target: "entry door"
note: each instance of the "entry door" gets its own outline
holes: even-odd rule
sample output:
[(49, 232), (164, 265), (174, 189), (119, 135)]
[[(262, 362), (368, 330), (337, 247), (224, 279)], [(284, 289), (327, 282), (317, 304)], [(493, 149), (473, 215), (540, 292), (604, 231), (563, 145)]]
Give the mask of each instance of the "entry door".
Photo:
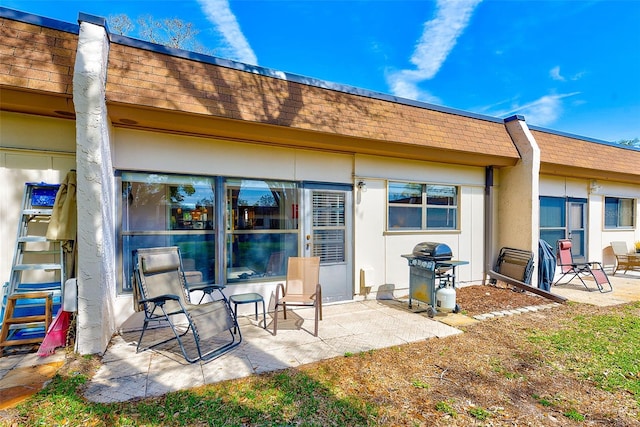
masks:
[(305, 210), (304, 214), (302, 251), (305, 256), (320, 256), (320, 281), (322, 288), (322, 302), (349, 300), (353, 298), (353, 286), (351, 238), (352, 223), (352, 190), (350, 186), (323, 185), (315, 183), (304, 188)]
[(575, 199), (569, 198), (567, 201), (567, 236), (572, 242), (572, 252), (573, 260), (577, 262), (586, 262), (586, 199)]

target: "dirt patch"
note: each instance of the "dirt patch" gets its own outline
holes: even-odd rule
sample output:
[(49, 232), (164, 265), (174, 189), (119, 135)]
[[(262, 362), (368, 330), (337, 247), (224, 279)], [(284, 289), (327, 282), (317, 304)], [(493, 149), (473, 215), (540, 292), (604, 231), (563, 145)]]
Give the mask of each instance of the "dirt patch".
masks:
[(546, 298), (527, 292), (522, 291), (500, 282), (495, 285), (477, 285), (464, 287), (456, 289), (456, 301), (461, 308), (462, 312), (470, 316), (504, 310), (510, 310), (522, 307), (549, 304), (554, 302)]
[[(618, 309), (614, 307), (600, 308), (584, 304), (568, 303), (544, 310), (482, 321), (463, 328), (464, 334), (370, 352), (303, 367), (311, 375), (338, 378), (344, 394), (357, 396), (374, 404), (379, 408), (381, 415), (378, 421), (380, 425), (413, 426), (640, 426), (640, 407), (631, 395), (623, 392), (609, 392), (599, 389), (592, 381), (581, 378), (565, 366), (564, 361), (552, 358), (528, 339), (533, 330), (549, 331), (558, 329), (575, 317), (609, 313)], [(457, 289), (457, 300), (463, 312), (472, 315), (536, 305), (551, 304), (551, 300), (532, 294), (513, 290), (510, 286), (498, 282), (497, 286), (472, 286)], [(584, 417), (580, 422), (571, 416)]]

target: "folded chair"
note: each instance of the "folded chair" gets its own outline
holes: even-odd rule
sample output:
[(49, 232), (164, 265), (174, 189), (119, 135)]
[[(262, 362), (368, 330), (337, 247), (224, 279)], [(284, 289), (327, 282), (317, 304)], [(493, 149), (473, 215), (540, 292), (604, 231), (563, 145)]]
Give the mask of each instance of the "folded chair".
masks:
[[(553, 284), (554, 286), (566, 284), (576, 277), (580, 280), (587, 290), (592, 291), (582, 277), (588, 276), (592, 276), (599, 291), (603, 293), (612, 291), (613, 289), (608, 277), (605, 272), (600, 262), (590, 262), (574, 263), (571, 251), (572, 243), (569, 239), (563, 239), (557, 241), (557, 264), (561, 269), (562, 276)], [(566, 275), (572, 275), (570, 279), (563, 283), (559, 283)]]
[(279, 283), (276, 288), (274, 318), (273, 322), (274, 326), (274, 336), (277, 332), (278, 310), (280, 306), (283, 308), (284, 318), (287, 319), (287, 306), (311, 306), (315, 308), (315, 314), (314, 336), (318, 336), (318, 320), (322, 320), (322, 303), (321, 286), (319, 283), (319, 273), (320, 257), (289, 257), (285, 284)]
[[(168, 325), (173, 333), (171, 337), (152, 344), (143, 349), (152, 348), (176, 339), (185, 360), (191, 363), (201, 360), (211, 360), (225, 353), (240, 344), (242, 338), (240, 333), (234, 335), (233, 330), (237, 325), (237, 321), (223, 292), (224, 286), (212, 284), (187, 284), (182, 263), (179, 247), (157, 247), (137, 250), (135, 270), (140, 297), (139, 301), (144, 307), (144, 322), (137, 348), (140, 352), (144, 336), (151, 322)], [(198, 303), (191, 303), (191, 291), (202, 291), (202, 295)], [(202, 302), (209, 298), (210, 302)]]
[(631, 252), (628, 249), (626, 242), (622, 241), (612, 241), (611, 244), (612, 249), (616, 258), (616, 264), (614, 268), (613, 275), (620, 269), (624, 269), (624, 273), (626, 274), (628, 270), (636, 271), (640, 271), (640, 254)]

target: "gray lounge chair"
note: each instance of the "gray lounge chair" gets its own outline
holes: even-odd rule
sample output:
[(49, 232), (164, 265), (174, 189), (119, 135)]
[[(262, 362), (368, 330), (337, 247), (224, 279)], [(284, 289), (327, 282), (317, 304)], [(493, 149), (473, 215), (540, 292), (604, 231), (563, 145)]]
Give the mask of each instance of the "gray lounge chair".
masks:
[[(143, 338), (151, 322), (157, 322), (161, 325), (169, 326), (173, 334), (144, 347), (148, 349), (176, 340), (185, 359), (190, 363), (200, 360), (210, 360), (220, 356), (240, 344), (242, 338), (240, 332), (234, 334), (233, 329), (239, 325), (222, 290), (224, 285), (208, 284), (187, 284), (180, 254), (179, 247), (139, 248), (137, 252), (136, 274), (140, 297), (139, 303), (143, 304), (145, 316), (143, 327), (136, 351), (141, 351)], [(194, 291), (202, 291), (200, 301), (195, 304), (190, 301)]]

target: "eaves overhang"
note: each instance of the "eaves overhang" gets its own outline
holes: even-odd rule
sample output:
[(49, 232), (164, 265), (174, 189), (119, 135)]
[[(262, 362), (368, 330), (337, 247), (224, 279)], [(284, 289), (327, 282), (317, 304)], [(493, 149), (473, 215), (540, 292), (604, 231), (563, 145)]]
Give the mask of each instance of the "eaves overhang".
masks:
[(156, 109), (121, 103), (107, 102), (109, 116), (114, 127), (185, 135), (283, 147), (311, 149), (348, 154), (363, 154), (473, 166), (487, 166), (502, 167), (515, 165), (519, 158), (505, 157), (432, 147), (427, 145), (408, 144), (401, 142), (362, 138), (255, 122), (169, 110)]
[(540, 166), (540, 173), (542, 174), (581, 179), (595, 179), (605, 181), (618, 182), (639, 185), (640, 183), (640, 175), (616, 172), (604, 169), (590, 169), (564, 165), (543, 162)]
[(72, 96), (68, 94), (55, 92), (24, 89), (5, 85), (0, 85), (0, 110), (21, 113), (68, 119), (75, 119), (75, 111)]

